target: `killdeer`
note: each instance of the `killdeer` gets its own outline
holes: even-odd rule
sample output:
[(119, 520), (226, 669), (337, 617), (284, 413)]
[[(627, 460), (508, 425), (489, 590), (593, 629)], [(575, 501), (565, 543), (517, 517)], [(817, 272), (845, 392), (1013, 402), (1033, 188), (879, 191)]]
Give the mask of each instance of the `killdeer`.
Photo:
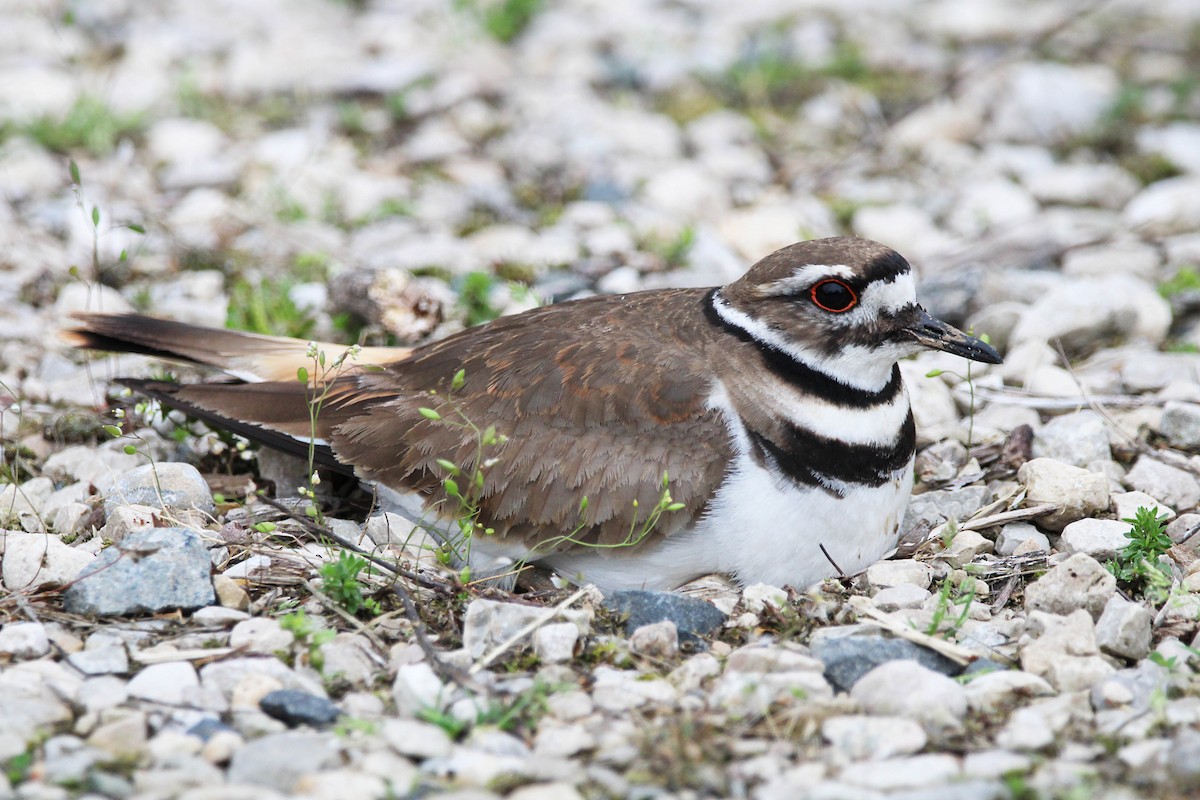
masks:
[[(441, 458), (469, 471), (478, 452), (478, 434), (422, 411), (450, 393), (454, 409), (480, 427), (493, 425), (508, 438), (496, 446), (478, 498), (479, 521), (494, 532), (474, 536), (469, 558), (478, 575), (523, 558), (601, 588), (672, 588), (704, 573), (725, 572), (741, 582), (805, 587), (840, 570), (858, 572), (895, 547), (912, 484), (915, 429), (897, 361), (928, 347), (990, 364), (1002, 361), (994, 348), (932, 317), (918, 303), (908, 261), (884, 245), (853, 237), (795, 243), (764, 258), (739, 279), (721, 288), (662, 290), (576, 300), (506, 317), (417, 348), (372, 348), (325, 383), (297, 380), (297, 367), (311, 365), (311, 345), (303, 341), (191, 326), (137, 315), (83, 314), (65, 337), (78, 347), (141, 353), (206, 365), (228, 373), (221, 383), (129, 382), (135, 389), (189, 413), (275, 447), (303, 453), (311, 436), (309, 402), (317, 391), (325, 395), (315, 428), (323, 465), (350, 471), (387, 493), (398, 506), (447, 530), (452, 526)], [(650, 510), (661, 506), (664, 473), (676, 510), (662, 512), (652, 530), (643, 531)]]

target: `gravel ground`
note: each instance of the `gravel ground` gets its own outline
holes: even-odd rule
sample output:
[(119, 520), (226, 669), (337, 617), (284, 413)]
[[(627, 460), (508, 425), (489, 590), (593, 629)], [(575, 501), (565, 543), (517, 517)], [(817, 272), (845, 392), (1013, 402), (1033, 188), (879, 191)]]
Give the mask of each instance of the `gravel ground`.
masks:
[[(508, 797), (518, 800), (589, 798), (1184, 798), (1200, 791), (1200, 181), (1200, 4), (994, 0), (762, 0), (752, 3), (634, 0), (258, 0), (253, 3), (7, 1), (0, 6), (0, 422), (5, 455), (0, 482), (0, 798)], [(85, 362), (54, 339), (70, 311), (140, 309), (188, 321), (344, 341), (414, 342), (541, 302), (656, 287), (724, 284), (769, 251), (802, 238), (851, 233), (887, 242), (915, 262), (930, 311), (990, 337), (1007, 361), (990, 369), (931, 354), (904, 364), (920, 432), (917, 488), (898, 557), (818, 587), (735, 587), (715, 575), (668, 596), (534, 587), (515, 594), (462, 583), (416, 545), (400, 519), (357, 512), (329, 493), (324, 533), (287, 514), (305, 470), (111, 392), (111, 376), (161, 374), (162, 366), (127, 357)], [(333, 540), (376, 554), (381, 564), (364, 571)], [(254, 496), (273, 486), (284, 510)]]

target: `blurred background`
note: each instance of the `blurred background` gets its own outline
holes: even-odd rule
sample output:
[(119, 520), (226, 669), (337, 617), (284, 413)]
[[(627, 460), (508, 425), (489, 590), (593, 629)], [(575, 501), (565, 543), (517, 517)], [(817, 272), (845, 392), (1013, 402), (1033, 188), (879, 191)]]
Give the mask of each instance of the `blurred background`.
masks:
[(1044, 391), (1067, 387), (1047, 345), (1057, 337), (1081, 355), (1114, 341), (1195, 352), (1200, 253), (1200, 3), (1190, 0), (1087, 2), (1076, 0), (507, 0), (281, 0), (178, 2), (3, 0), (0, 20), (0, 379), (38, 400), (77, 401), (92, 389), (76, 365), (52, 341), (69, 311), (138, 309), (185, 320), (304, 337), (412, 343), (529, 306), (594, 293), (729, 282), (771, 250), (804, 238), (854, 233), (888, 243), (916, 264), (930, 311), (985, 332), (1010, 356), (1005, 379)]

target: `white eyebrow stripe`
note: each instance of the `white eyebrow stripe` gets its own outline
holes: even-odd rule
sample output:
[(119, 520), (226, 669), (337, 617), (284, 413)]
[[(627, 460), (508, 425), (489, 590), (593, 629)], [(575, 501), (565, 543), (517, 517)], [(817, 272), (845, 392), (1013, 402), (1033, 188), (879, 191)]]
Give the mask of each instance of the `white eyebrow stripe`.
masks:
[(853, 269), (847, 265), (833, 265), (809, 264), (797, 268), (791, 276), (760, 286), (758, 292), (762, 296), (783, 296), (796, 294), (801, 290), (806, 289), (821, 278), (834, 277), (846, 279), (852, 278), (854, 274)]
[(866, 287), (862, 299), (862, 305), (872, 310), (872, 312), (887, 311), (896, 312), (916, 302), (916, 293), (914, 280), (910, 272), (896, 276), (891, 282), (886, 283), (879, 281), (873, 282)]

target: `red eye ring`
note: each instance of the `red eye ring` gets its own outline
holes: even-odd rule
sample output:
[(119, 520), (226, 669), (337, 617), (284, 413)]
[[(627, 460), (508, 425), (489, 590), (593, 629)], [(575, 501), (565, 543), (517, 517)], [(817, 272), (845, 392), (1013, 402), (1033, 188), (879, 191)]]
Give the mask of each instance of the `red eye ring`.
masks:
[(834, 279), (827, 279), (819, 282), (813, 286), (810, 292), (810, 297), (815, 306), (825, 311), (833, 313), (843, 313), (849, 311), (857, 305), (858, 299), (857, 295), (851, 287), (842, 280)]

